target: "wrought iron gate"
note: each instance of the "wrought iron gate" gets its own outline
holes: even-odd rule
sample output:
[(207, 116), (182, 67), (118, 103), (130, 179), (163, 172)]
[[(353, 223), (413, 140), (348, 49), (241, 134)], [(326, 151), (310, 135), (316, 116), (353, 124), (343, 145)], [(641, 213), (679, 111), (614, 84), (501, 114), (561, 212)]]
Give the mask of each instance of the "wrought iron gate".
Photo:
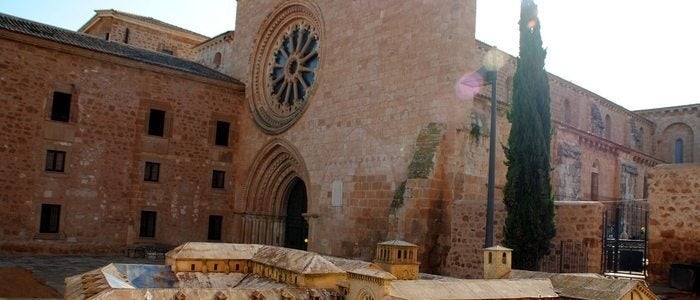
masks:
[(646, 201), (642, 200), (627, 200), (620, 202), (614, 206), (614, 209), (605, 211), (604, 221), (603, 252), (603, 261), (605, 273), (612, 273), (645, 276), (647, 263), (648, 235), (647, 231), (648, 225), (648, 205)]

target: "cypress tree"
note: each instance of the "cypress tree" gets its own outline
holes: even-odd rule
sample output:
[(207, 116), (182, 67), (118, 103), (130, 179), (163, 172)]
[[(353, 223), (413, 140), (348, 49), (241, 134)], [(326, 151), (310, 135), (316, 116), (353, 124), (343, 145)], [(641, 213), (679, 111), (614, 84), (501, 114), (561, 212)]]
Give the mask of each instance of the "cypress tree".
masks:
[(513, 249), (513, 268), (534, 270), (538, 268), (540, 259), (548, 252), (550, 240), (556, 235), (554, 220), (554, 206), (551, 193), (550, 170), (550, 143), (551, 139), (550, 96), (547, 72), (543, 69), (546, 52), (542, 47), (539, 20), (537, 16), (537, 7), (533, 0), (522, 0), (520, 22), (520, 51), (513, 83), (513, 97), (509, 119), (512, 125), (507, 145), (505, 149), (507, 170), (504, 197), (507, 213), (504, 231), (504, 244)]

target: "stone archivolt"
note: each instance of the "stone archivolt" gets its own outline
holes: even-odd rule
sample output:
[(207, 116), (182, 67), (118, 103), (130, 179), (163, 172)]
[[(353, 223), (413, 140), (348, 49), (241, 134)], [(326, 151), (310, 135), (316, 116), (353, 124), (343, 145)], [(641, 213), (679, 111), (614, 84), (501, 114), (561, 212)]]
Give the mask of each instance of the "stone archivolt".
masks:
[(284, 141), (279, 139), (275, 139), (262, 149), (253, 164), (247, 185), (248, 189), (245, 201), (246, 212), (248, 213), (261, 215), (276, 216), (282, 215), (285, 208), (283, 201), (289, 190), (298, 179), (308, 183), (308, 177), (305, 165), (301, 156), (291, 145)]
[(275, 9), (261, 26), (253, 53), (251, 69), (250, 90), (248, 97), (249, 107), (258, 126), (265, 132), (269, 134), (279, 134), (285, 131), (295, 123), (304, 112), (315, 89), (320, 69), (321, 45), (323, 30), (323, 25), (318, 7), (307, 1), (286, 1)]

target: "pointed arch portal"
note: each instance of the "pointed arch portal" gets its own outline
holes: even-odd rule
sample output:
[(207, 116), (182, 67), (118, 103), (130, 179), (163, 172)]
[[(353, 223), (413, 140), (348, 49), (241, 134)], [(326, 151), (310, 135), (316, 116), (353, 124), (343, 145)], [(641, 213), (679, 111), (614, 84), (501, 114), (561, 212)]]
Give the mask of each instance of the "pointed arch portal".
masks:
[(254, 161), (247, 182), (247, 190), (245, 200), (245, 210), (242, 215), (242, 225), (239, 237), (239, 242), (281, 246), (305, 250), (307, 246), (309, 227), (307, 221), (304, 217), (307, 212), (307, 170), (302, 158), (292, 145), (280, 139), (275, 139), (262, 149)]

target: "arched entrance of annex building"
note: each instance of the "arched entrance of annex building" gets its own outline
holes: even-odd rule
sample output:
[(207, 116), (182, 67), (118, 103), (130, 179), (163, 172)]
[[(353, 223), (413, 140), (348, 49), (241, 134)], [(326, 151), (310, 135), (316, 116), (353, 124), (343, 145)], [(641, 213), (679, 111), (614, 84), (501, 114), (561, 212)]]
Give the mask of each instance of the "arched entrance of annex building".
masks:
[(252, 166), (247, 182), (245, 202), (245, 209), (242, 216), (239, 241), (245, 243), (266, 244), (306, 250), (309, 234), (309, 226), (305, 216), (308, 211), (308, 203), (307, 190), (308, 174), (303, 160), (298, 152), (287, 142), (280, 139), (275, 139), (260, 150)]

